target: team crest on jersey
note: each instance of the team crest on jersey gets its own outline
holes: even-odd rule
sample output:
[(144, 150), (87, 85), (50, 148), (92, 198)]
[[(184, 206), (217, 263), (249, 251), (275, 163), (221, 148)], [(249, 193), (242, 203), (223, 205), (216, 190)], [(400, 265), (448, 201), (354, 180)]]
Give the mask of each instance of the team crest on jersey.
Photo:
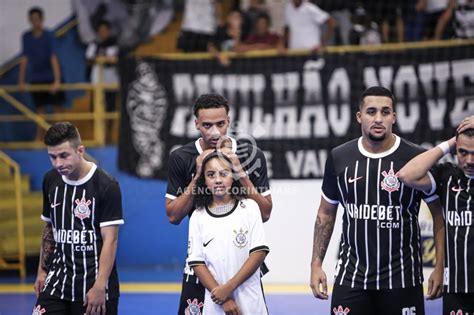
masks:
[(191, 299), (188, 299), (187, 301), (188, 305), (185, 310), (185, 315), (201, 315), (201, 309), (203, 305), (203, 302), (199, 302), (196, 298), (191, 301)]
[(391, 168), (388, 173), (384, 170), (381, 174), (385, 177), (384, 178), (381, 182), (382, 189), (383, 189), (391, 193), (398, 190), (400, 186), (400, 183), (398, 179), (398, 171), (396, 174), (393, 169), (394, 168)]
[(82, 220), (90, 217), (91, 211), (89, 208), (89, 206), (91, 203), (90, 199), (86, 201), (84, 197), (81, 200), (77, 199), (75, 200), (76, 206), (74, 209), (74, 215)]
[(457, 312), (453, 310), (448, 314), (453, 315), (464, 315), (462, 311), (463, 310), (458, 310)]
[(42, 305), (37, 305), (37, 306), (33, 308), (32, 315), (40, 315), (45, 313), (46, 311), (45, 309), (40, 306)]
[(241, 227), (240, 230), (236, 231), (236, 230), (233, 231), (235, 235), (234, 243), (238, 248), (242, 248), (246, 246), (248, 241), (247, 238), (248, 230), (246, 231), (244, 231)]
[(350, 309), (346, 307), (347, 308), (343, 308), (340, 304), (338, 307), (339, 308), (334, 307), (333, 310), (334, 315), (347, 315), (350, 311)]

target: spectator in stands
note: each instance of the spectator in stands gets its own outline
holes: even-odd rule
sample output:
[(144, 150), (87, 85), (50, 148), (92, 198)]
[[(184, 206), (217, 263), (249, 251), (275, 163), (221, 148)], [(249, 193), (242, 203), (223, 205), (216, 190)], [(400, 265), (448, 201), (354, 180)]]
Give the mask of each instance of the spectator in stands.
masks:
[(252, 32), (254, 30), (257, 19), (262, 13), (267, 13), (267, 9), (265, 4), (265, 0), (250, 0), (249, 5), (247, 9), (242, 11), (243, 13), (243, 24), (242, 28), (243, 34), (242, 38), (245, 40)]
[[(336, 23), (335, 19), (326, 12), (322, 10), (317, 6), (305, 0), (292, 0), (287, 4), (285, 12), (286, 29), (284, 39), (288, 42), (287, 47), (290, 49), (309, 49), (316, 51), (326, 44), (333, 34)], [(328, 26), (323, 36), (321, 36), (321, 27), (324, 23)]]
[(395, 26), (395, 37), (397, 42), (404, 42), (404, 25), (403, 16), (405, 9), (405, 0), (379, 1), (381, 0), (365, 0), (363, 1), (365, 9), (368, 11), (370, 17), (379, 25), (380, 25), (383, 42), (391, 42), (393, 37), (391, 35), (392, 27)]
[(354, 14), (352, 16), (352, 27), (349, 38), (350, 45), (359, 45), (380, 44), (382, 40), (381, 39), (381, 35), (378, 26), (376, 22), (370, 20), (364, 8), (359, 6), (354, 10)]
[(447, 8), (441, 16), (436, 27), (434, 38), (437, 39), (441, 39), (444, 33), (444, 31), (448, 26), (452, 18), (453, 22), (454, 33), (457, 38), (468, 39), (474, 38), (474, 0), (449, 0)]
[[(418, 0), (417, 7), (424, 12), (423, 37), (423, 39), (428, 40), (434, 39), (436, 27), (440, 18), (447, 8), (449, 0)], [(448, 35), (449, 31), (445, 30), (442, 35), (440, 33), (440, 39), (444, 38)]]
[(225, 25), (218, 28), (208, 47), (209, 52), (218, 59), (218, 60), (222, 65), (227, 66), (230, 64), (230, 60), (227, 54), (223, 53), (224, 52), (233, 51), (235, 47), (239, 46), (242, 40), (242, 24), (243, 26), (242, 14), (237, 10), (233, 10), (227, 17)]
[(216, 30), (217, 26), (223, 24), (222, 11), (222, 0), (187, 0), (185, 3), (182, 29), (177, 42), (177, 48), (185, 52), (205, 52), (208, 48), (208, 44), (211, 40)]
[(329, 39), (328, 45), (349, 45), (349, 34), (351, 30), (352, 26), (351, 17), (351, 12), (353, 9), (353, 1), (347, 0), (313, 0), (311, 1), (323, 10), (327, 12), (336, 20), (337, 24), (335, 30), (334, 36)]
[(423, 39), (424, 17), (423, 9), (421, 4), (422, 0), (416, 2), (412, 1), (408, 2), (403, 16), (404, 22), (405, 28), (404, 26), (405, 32), (404, 37), (405, 41), (411, 42), (415, 41), (419, 41)]
[[(25, 89), (27, 69), (28, 67), (28, 81), (32, 84), (51, 84), (50, 91), (33, 92), (31, 94), (36, 110), (40, 114), (44, 114), (46, 106), (53, 105), (55, 112), (61, 111), (61, 106), (64, 101), (64, 93), (59, 91), (59, 86), (61, 82), (61, 74), (60, 63), (57, 55), (54, 34), (43, 27), (44, 13), (40, 7), (32, 7), (28, 12), (29, 21), (32, 28), (23, 34), (22, 39), (22, 55), (20, 60), (19, 73), (19, 86), (21, 90)], [(43, 130), (38, 128), (35, 141), (40, 142), (43, 137)]]
[(277, 48), (280, 42), (280, 37), (277, 33), (270, 32), (270, 26), (271, 24), (270, 17), (267, 13), (263, 12), (257, 17), (254, 28), (250, 35), (244, 40), (244, 42), (234, 48), (235, 51), (242, 52), (250, 50), (265, 49), (270, 49)]
[[(117, 43), (116, 38), (112, 36), (111, 25), (108, 21), (103, 20), (98, 23), (96, 40), (88, 45), (86, 52), (86, 58), (92, 67), (91, 78), (91, 83), (106, 83), (117, 84), (119, 83), (116, 63), (119, 50)], [(105, 91), (105, 110), (108, 112), (114, 111), (116, 107), (116, 99), (117, 95), (116, 91)], [(107, 127), (107, 135), (112, 135), (112, 129), (111, 120)], [(98, 57), (101, 57), (103, 63), (96, 63)]]

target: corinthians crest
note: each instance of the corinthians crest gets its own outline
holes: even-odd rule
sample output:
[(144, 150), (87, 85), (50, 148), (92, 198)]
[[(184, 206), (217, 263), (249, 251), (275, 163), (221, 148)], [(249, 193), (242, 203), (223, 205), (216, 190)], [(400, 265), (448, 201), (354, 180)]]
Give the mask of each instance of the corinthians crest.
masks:
[(74, 215), (82, 220), (90, 217), (91, 212), (89, 208), (89, 206), (91, 203), (90, 199), (86, 201), (84, 197), (81, 200), (77, 199), (75, 200), (76, 206), (74, 209)]
[(238, 248), (242, 248), (246, 246), (248, 241), (247, 237), (248, 231), (249, 230), (244, 231), (241, 227), (238, 231), (235, 230), (233, 231), (235, 235), (234, 243)]
[(391, 193), (398, 190), (400, 186), (400, 183), (398, 179), (398, 172), (396, 173), (394, 172), (393, 167), (389, 170), (388, 174), (385, 170), (381, 173), (384, 177), (384, 178), (381, 182), (382, 189), (387, 191)]

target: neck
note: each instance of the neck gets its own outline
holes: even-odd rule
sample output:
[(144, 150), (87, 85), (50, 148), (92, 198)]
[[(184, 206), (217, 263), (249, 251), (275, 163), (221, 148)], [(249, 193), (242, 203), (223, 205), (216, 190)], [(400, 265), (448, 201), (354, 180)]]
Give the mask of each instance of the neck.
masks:
[(32, 34), (35, 36), (40, 36), (42, 34), (43, 30), (44, 29), (38, 28), (34, 28), (36, 29), (32, 29)]
[(77, 181), (83, 178), (88, 174), (92, 167), (93, 163), (85, 160), (82, 160), (81, 164), (80, 165), (72, 175), (71, 173), (68, 177), (67, 175), (67, 179), (73, 181)]
[(214, 196), (213, 201), (210, 206), (212, 208), (218, 206), (227, 204), (233, 201), (233, 197), (231, 195), (227, 195), (226, 193), (226, 195), (218, 197)]
[(367, 136), (363, 136), (362, 140), (362, 144), (365, 150), (369, 151), (368, 152), (377, 154), (378, 153), (384, 152), (390, 149), (395, 143), (396, 139), (394, 135), (390, 133), (384, 140), (380, 141), (376, 141), (372, 140)]

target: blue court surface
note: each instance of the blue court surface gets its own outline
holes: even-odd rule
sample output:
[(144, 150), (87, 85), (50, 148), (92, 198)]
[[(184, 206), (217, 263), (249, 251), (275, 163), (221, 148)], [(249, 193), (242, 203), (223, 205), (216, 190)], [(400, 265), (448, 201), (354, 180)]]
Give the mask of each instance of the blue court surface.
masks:
[[(119, 315), (176, 315), (179, 298), (180, 286), (180, 270), (176, 270), (137, 268), (121, 268), (119, 274), (121, 281), (121, 297), (119, 303)], [(269, 314), (274, 315), (315, 315), (322, 314), (326, 315), (333, 314), (330, 310), (330, 300), (322, 301), (314, 298), (308, 284), (285, 284), (281, 285), (271, 284), (265, 284), (264, 287)], [(20, 282), (16, 276), (0, 277), (0, 315), (28, 315), (32, 313), (32, 309), (36, 299), (33, 290), (34, 275), (30, 275), (25, 282)], [(436, 315), (441, 314), (442, 304), (440, 299), (433, 301), (425, 301), (426, 315)]]

